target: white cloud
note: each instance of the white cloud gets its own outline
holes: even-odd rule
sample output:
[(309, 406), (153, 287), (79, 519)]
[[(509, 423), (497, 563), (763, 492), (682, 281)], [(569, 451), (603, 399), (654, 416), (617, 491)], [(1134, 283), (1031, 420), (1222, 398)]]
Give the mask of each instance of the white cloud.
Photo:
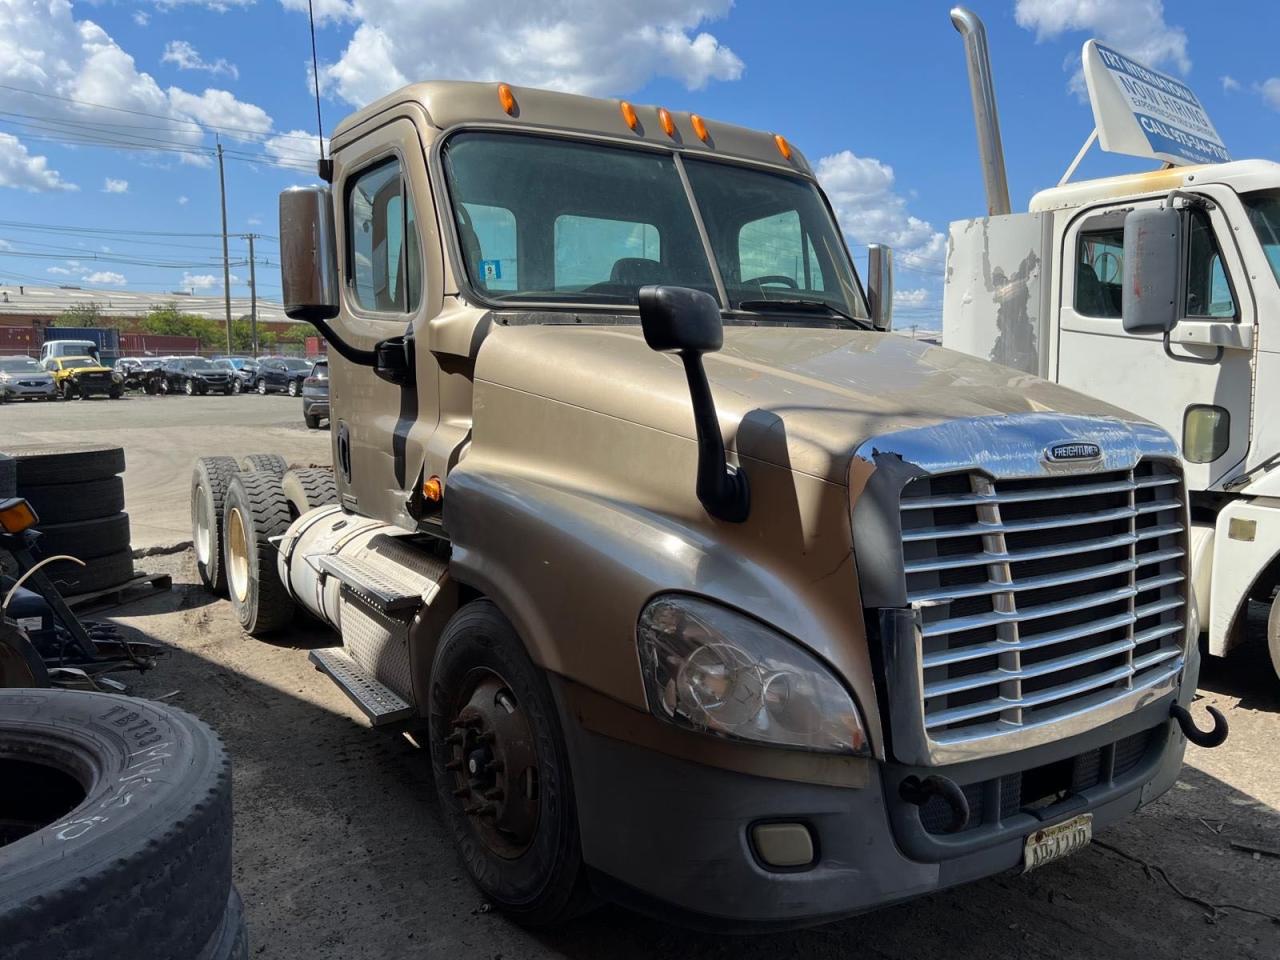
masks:
[[(1084, 32), (1151, 67), (1173, 70), (1184, 75), (1191, 69), (1191, 61), (1187, 53), (1188, 39), (1184, 30), (1165, 22), (1163, 0), (1027, 0), (1016, 0), (1015, 19), (1019, 26), (1035, 32), (1038, 41), (1056, 38), (1068, 32)], [(1083, 96), (1085, 89), (1078, 55), (1068, 61), (1076, 68), (1070, 84), (1071, 89)]]
[(147, 12), (140, 10), (136, 10), (132, 15), (133, 22), (140, 27), (145, 27), (149, 24), (150, 16)]
[[(263, 141), (264, 150), (276, 159), (314, 169), (315, 162), (319, 156), (319, 140), (314, 133), (299, 129), (295, 129), (283, 134), (272, 135)], [(329, 148), (328, 138), (325, 138), (324, 147), (327, 156)]]
[(184, 206), (189, 202), (189, 198), (186, 195), (178, 197), (176, 202), (180, 205)]
[(105, 178), (104, 183), (103, 192), (115, 194), (123, 194), (128, 192), (129, 186), (128, 180), (111, 178)]
[[(352, 104), (365, 104), (414, 78), (442, 76), (467, 80), (505, 80), (512, 83), (594, 95), (614, 95), (635, 90), (654, 77), (668, 77), (691, 89), (700, 89), (713, 80), (736, 80), (744, 70), (742, 59), (701, 26), (728, 14), (733, 0), (560, 0), (550, 7), (521, 0), (491, 0), (481, 15), (474, 5), (457, 2), (424, 3), (419, 0), (320, 0), (315, 11), (321, 19), (354, 21), (357, 28), (337, 62), (321, 65), (321, 84)], [(306, 0), (281, 0), (287, 8), (306, 12)]]
[[(78, 189), (76, 185), (64, 181), (58, 171), (50, 168), (46, 157), (41, 155), (31, 155), (26, 146), (15, 137), (6, 133), (0, 133), (0, 187), (11, 187), (31, 192), (70, 191)], [(0, 69), (0, 76), (4, 75)]]
[(201, 6), (219, 13), (224, 13), (233, 7), (246, 7), (253, 4), (255, 0), (152, 0), (157, 7), (166, 11), (176, 8), (187, 6)]
[(55, 266), (46, 268), (46, 272), (53, 275), (62, 276), (70, 276), (78, 274), (79, 270), (74, 270), (64, 267)]
[(178, 286), (184, 288), (193, 288), (199, 290), (206, 289), (221, 285), (221, 278), (215, 276), (211, 274), (194, 275), (185, 271)]
[(941, 272), (941, 260), (946, 238), (929, 223), (908, 212), (906, 199), (894, 191), (894, 172), (890, 166), (874, 158), (862, 157), (846, 150), (821, 158), (817, 163), (816, 174), (832, 204), (843, 230), (855, 244), (886, 243), (894, 248), (898, 265), (927, 273)]
[(1260, 84), (1258, 89), (1261, 94), (1268, 105), (1274, 109), (1280, 112), (1280, 77), (1273, 77)]
[(205, 124), (233, 129), (249, 135), (261, 135), (271, 131), (272, 118), (263, 110), (255, 105), (240, 101), (228, 91), (209, 88), (199, 96), (171, 86), (168, 91), (169, 99), (175, 109)]
[(204, 60), (192, 44), (184, 40), (173, 40), (168, 43), (161, 58), (162, 62), (174, 63), (180, 70), (192, 70), (208, 72), (213, 75), (225, 74), (233, 79), (238, 79), (238, 67), (223, 58), (210, 62)]
[(111, 271), (101, 271), (87, 274), (81, 278), (83, 282), (91, 284), (112, 285), (122, 286), (126, 284), (127, 280), (125, 276), (119, 273)]
[(1241, 86), (1238, 80), (1229, 75), (1224, 75), (1219, 78), (1224, 93), (1238, 91)]
[(929, 291), (923, 287), (913, 289), (899, 289), (895, 290), (893, 299), (896, 306), (923, 306), (929, 302), (930, 298)]

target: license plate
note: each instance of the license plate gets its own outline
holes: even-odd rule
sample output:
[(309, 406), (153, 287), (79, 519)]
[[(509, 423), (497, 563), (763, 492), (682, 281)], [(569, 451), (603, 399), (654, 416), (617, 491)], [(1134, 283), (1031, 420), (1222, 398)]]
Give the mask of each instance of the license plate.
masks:
[(1088, 845), (1092, 838), (1092, 814), (1088, 813), (1037, 831), (1026, 838), (1024, 849), (1024, 872), (1028, 872), (1078, 851)]

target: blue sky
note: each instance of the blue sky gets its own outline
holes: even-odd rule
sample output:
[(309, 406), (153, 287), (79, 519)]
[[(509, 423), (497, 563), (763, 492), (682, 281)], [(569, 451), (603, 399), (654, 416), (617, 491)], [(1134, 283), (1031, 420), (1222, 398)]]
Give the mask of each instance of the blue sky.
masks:
[[(736, 0), (492, 0), (488, 5), (445, 0), (316, 0), (326, 129), (359, 104), (411, 78), (499, 79), (656, 103), (784, 133), (817, 165), (853, 244), (887, 240), (899, 249), (900, 322), (936, 326), (945, 224), (985, 209), (961, 46), (947, 16), (949, 4)], [(156, 291), (182, 288), (221, 292), (220, 242), (212, 237), (154, 238), (124, 231), (216, 232), (219, 228), (217, 170), (207, 162), (214, 126), (237, 157), (226, 165), (230, 230), (274, 235), (276, 194), (283, 186), (310, 178), (304, 170), (252, 162), (251, 157), (310, 166), (314, 121), (304, 0), (179, 0), (69, 3), (64, 0), (0, 0), (0, 161), (0, 283), (65, 283)], [(1224, 5), (1154, 0), (977, 0), (971, 5), (988, 23), (1014, 207), (1057, 180), (1093, 125), (1088, 105), (1073, 88), (1081, 43), (1093, 35), (1189, 82), (1202, 98), (1233, 156), (1276, 158), (1280, 139), (1280, 65), (1275, 56), (1280, 4), (1255, 0)], [(1152, 166), (1093, 150), (1077, 175), (1086, 178)], [(266, 238), (260, 244), (259, 294), (278, 297), (277, 244)], [(156, 153), (104, 147), (104, 138), (166, 147)], [(234, 293), (244, 294), (245, 267), (238, 265)], [(76, 230), (33, 231), (21, 224), (47, 224)], [(245, 244), (236, 239), (231, 256), (243, 259)]]

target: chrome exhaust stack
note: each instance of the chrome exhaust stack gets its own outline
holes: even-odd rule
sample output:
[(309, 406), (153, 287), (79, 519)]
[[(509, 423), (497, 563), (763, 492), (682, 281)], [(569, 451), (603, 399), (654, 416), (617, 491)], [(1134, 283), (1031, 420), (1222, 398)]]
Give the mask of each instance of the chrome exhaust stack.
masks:
[(979, 150), (988, 205), (988, 216), (1008, 215), (1011, 211), (1007, 177), (985, 26), (980, 18), (965, 6), (955, 6), (950, 12), (951, 21), (964, 40)]

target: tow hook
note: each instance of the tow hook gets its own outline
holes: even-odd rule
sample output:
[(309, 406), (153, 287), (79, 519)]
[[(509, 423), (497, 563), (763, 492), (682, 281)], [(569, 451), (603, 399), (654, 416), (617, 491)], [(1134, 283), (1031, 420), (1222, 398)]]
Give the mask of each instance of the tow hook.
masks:
[(956, 833), (964, 829), (969, 822), (970, 812), (968, 801), (961, 787), (951, 779), (937, 775), (931, 775), (921, 780), (914, 776), (909, 776), (901, 782), (899, 792), (901, 798), (905, 801), (922, 808), (931, 798), (936, 796), (944, 801), (951, 810), (952, 819), (943, 832), (948, 833)]
[(1174, 703), (1171, 708), (1171, 715), (1178, 723), (1183, 733), (1189, 741), (1203, 748), (1214, 748), (1219, 746), (1228, 738), (1228, 721), (1219, 710), (1207, 704), (1206, 709), (1215, 722), (1213, 728), (1205, 732), (1197, 728), (1195, 721), (1189, 711), (1178, 703)]

